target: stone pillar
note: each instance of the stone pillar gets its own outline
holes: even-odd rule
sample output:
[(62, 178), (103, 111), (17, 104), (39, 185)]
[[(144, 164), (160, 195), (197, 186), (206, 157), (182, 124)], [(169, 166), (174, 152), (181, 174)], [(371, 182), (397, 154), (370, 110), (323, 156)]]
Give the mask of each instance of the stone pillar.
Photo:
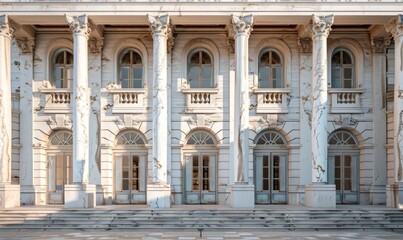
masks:
[(312, 169), (311, 165), (312, 157), (311, 151), (312, 149), (310, 136), (311, 132), (312, 96), (312, 87), (311, 83), (312, 75), (312, 39), (308, 37), (302, 37), (298, 39), (300, 66), (299, 64), (300, 94), (300, 123), (300, 135), (304, 142), (301, 142), (300, 153), (300, 183), (297, 190), (298, 194), (297, 200), (297, 204), (304, 205), (305, 201), (305, 185), (310, 184), (311, 182), (311, 173)]
[(70, 16), (66, 15), (66, 19), (73, 33), (74, 43), (74, 61), (73, 84), (73, 133), (73, 184), (65, 185), (65, 208), (88, 208), (96, 206), (95, 197), (95, 185), (89, 185), (89, 132), (90, 104), (88, 82), (88, 37), (90, 30), (88, 26), (88, 19), (86, 15), (76, 16)]
[(384, 103), (385, 95), (386, 91), (384, 81), (381, 81), (386, 77), (384, 76), (385, 70), (384, 68), (385, 64), (385, 48), (386, 46), (384, 38), (371, 38), (372, 57), (373, 61), (372, 63), (373, 87), (372, 99), (373, 119), (373, 140), (374, 144), (373, 155), (373, 175), (372, 180), (373, 182), (370, 189), (370, 203), (374, 205), (385, 204), (386, 202), (386, 194), (385, 190), (386, 182), (386, 178), (387, 158), (385, 144), (386, 146), (386, 116), (385, 112), (386, 108), (386, 103)]
[(248, 41), (253, 25), (253, 18), (252, 14), (247, 16), (232, 16), (232, 23), (234, 31), (236, 63), (235, 86), (234, 121), (232, 126), (232, 130), (234, 134), (234, 142), (233, 147), (235, 181), (231, 188), (231, 206), (237, 208), (254, 207), (254, 185), (249, 183), (249, 114), (249, 108), (250, 104), (249, 97), (249, 70), (248, 65), (249, 61), (248, 54)]
[(153, 208), (169, 208), (171, 205), (171, 188), (168, 183), (167, 168), (168, 164), (167, 160), (168, 156), (168, 146), (170, 145), (168, 139), (168, 103), (167, 92), (168, 86), (167, 77), (167, 43), (168, 35), (170, 30), (169, 25), (169, 15), (157, 16), (159, 17), (148, 16), (148, 19), (153, 38), (153, 117), (152, 130), (153, 128), (153, 137), (152, 144), (153, 148), (152, 153), (152, 183), (147, 185), (147, 204)]
[(24, 120), (20, 123), (20, 141), (21, 145), (20, 160), (20, 176), (21, 198), (21, 204), (26, 205), (37, 205), (43, 203), (35, 197), (34, 177), (33, 154), (33, 111), (32, 100), (33, 94), (32, 90), (33, 80), (33, 65), (34, 67), (33, 59), (35, 42), (35, 38), (17, 38), (16, 41), (20, 51), (20, 63), (22, 67), (20, 71), (20, 119)]
[(11, 157), (12, 137), (11, 110), (12, 112), (11, 99), (11, 58), (10, 54), (11, 50), (11, 41), (13, 30), (9, 23), (7, 15), (0, 15), (0, 141), (0, 208), (6, 208), (20, 206), (20, 185), (11, 185)]
[(394, 103), (393, 107), (394, 121), (394, 145), (395, 179), (395, 184), (387, 187), (392, 190), (392, 194), (387, 195), (394, 200), (387, 200), (387, 202), (392, 204), (391, 207), (403, 208), (403, 45), (403, 15), (399, 15), (393, 19), (385, 26), (387, 31), (392, 33), (394, 38), (395, 50), (395, 67), (394, 90)]
[(327, 39), (334, 19), (333, 15), (322, 17), (324, 16), (312, 16), (312, 38), (313, 44), (312, 57), (313, 55), (312, 64), (313, 68), (312, 75), (312, 103), (311, 126), (312, 152), (312, 184), (306, 186), (305, 205), (309, 207), (330, 207), (334, 208), (336, 206), (335, 185), (327, 185), (327, 156), (328, 134), (326, 129), (328, 109), (327, 111), (328, 98), (327, 87), (328, 82), (327, 77), (328, 73), (327, 64)]

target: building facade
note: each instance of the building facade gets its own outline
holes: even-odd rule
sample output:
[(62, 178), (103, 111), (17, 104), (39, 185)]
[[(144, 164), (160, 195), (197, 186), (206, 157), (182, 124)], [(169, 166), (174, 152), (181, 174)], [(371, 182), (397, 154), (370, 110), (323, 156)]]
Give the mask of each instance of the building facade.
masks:
[(183, 204), (213, 204), (237, 207), (253, 207), (258, 204), (294, 204), (312, 207), (334, 207), (338, 204), (368, 204), (398, 207), (403, 201), (403, 131), (402, 126), (403, 92), (403, 1), (262, 1), (246, 2), (220, 1), (216, 2), (78, 1), (58, 2), (32, 0), (0, 2), (0, 133), (0, 206), (63, 204), (67, 207), (92, 207), (105, 204), (144, 204), (157, 208)]

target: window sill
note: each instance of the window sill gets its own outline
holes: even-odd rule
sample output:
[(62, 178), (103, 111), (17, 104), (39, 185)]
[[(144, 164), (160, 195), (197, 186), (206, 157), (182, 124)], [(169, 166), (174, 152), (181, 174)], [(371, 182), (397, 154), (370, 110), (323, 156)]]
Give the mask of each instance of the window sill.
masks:
[(257, 104), (256, 109), (256, 113), (288, 113), (288, 99), (290, 92), (291, 94), (291, 89), (287, 88), (255, 88), (252, 93), (256, 94), (256, 100)]

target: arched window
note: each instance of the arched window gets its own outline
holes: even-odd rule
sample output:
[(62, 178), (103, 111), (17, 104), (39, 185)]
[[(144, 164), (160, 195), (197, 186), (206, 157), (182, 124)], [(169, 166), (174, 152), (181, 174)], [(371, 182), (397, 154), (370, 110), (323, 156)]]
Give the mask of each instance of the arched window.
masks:
[(331, 84), (332, 88), (355, 88), (354, 71), (354, 59), (352, 54), (348, 51), (344, 49), (336, 49), (332, 55), (331, 64)]
[(134, 131), (127, 131), (118, 135), (117, 138), (116, 145), (126, 145), (124, 146), (131, 145), (144, 145), (145, 143), (145, 142), (142, 136), (138, 133)]
[(53, 59), (53, 85), (57, 88), (70, 88), (73, 78), (73, 55), (70, 49), (61, 49), (55, 52)]
[(48, 145), (51, 146), (72, 146), (73, 144), (73, 135), (71, 131), (65, 130), (61, 130), (52, 134), (49, 139)]
[(328, 184), (335, 184), (336, 188), (336, 203), (343, 204), (359, 203), (359, 154), (358, 143), (355, 137), (352, 133), (345, 130), (338, 130), (329, 135), (328, 142), (329, 146), (328, 157)]
[(258, 145), (263, 145), (270, 146), (277, 145), (277, 146), (281, 145), (285, 145), (286, 142), (284, 138), (278, 133), (274, 131), (266, 131), (258, 137), (255, 143)]
[(120, 83), (122, 88), (143, 88), (143, 64), (141, 55), (136, 51), (132, 49), (126, 49), (121, 53), (119, 61), (120, 72), (119, 75)]
[(214, 145), (216, 144), (214, 138), (208, 133), (204, 131), (196, 131), (189, 136), (187, 140), (186, 145)]
[(280, 88), (284, 87), (283, 72), (283, 63), (282, 56), (276, 51), (272, 49), (268, 49), (263, 51), (260, 55), (259, 60), (259, 69), (258, 88)]
[(213, 88), (213, 60), (210, 53), (209, 54), (206, 50), (198, 49), (191, 52), (188, 57), (188, 81), (191, 88)]

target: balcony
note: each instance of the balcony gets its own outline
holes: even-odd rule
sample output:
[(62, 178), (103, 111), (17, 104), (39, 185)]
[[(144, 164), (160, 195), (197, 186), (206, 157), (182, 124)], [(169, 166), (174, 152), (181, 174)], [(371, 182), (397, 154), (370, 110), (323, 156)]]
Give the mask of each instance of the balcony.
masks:
[(145, 113), (145, 96), (146, 90), (143, 88), (130, 88), (120, 89), (122, 88), (109, 89), (109, 93), (112, 95), (113, 103), (112, 109), (112, 113)]
[(330, 112), (333, 113), (362, 113), (363, 111), (361, 102), (360, 98), (363, 92), (365, 91), (362, 89), (358, 89), (354, 88), (352, 89), (344, 88), (341, 88), (337, 89), (329, 89), (328, 92), (331, 96), (331, 103)]
[(288, 98), (291, 90), (287, 88), (257, 88), (252, 91), (256, 94), (257, 99), (256, 100), (257, 104), (256, 109), (256, 113), (288, 113)]
[(191, 113), (214, 113), (217, 111), (216, 106), (216, 97), (218, 93), (219, 90), (216, 88), (185, 88), (181, 90), (186, 96), (186, 112)]
[(44, 94), (45, 98), (44, 112), (47, 113), (71, 113), (72, 110), (70, 105), (72, 96), (72, 89), (60, 88), (56, 89), (48, 88), (43, 88), (39, 91)]

